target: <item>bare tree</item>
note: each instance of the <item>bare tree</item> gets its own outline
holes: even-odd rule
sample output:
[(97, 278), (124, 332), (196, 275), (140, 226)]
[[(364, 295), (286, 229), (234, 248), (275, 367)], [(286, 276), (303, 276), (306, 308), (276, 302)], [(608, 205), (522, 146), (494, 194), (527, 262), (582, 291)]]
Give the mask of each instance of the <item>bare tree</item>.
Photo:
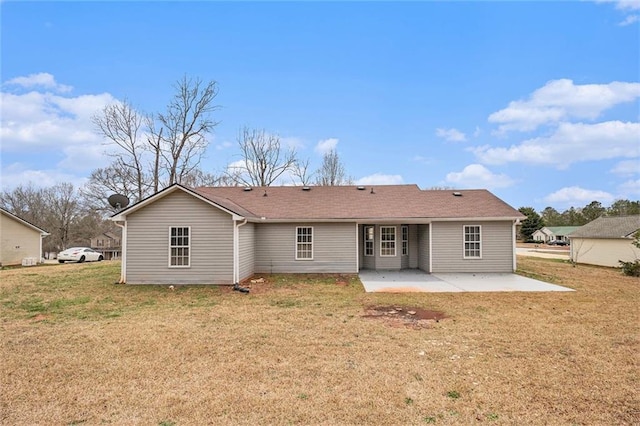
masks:
[(98, 133), (119, 148), (113, 154), (117, 160), (105, 169), (99, 169), (94, 172), (88, 186), (83, 192), (83, 196), (88, 196), (92, 205), (105, 207), (104, 199), (101, 204), (97, 197), (106, 198), (107, 192), (122, 193), (135, 202), (165, 186), (175, 183), (201, 172), (198, 167), (208, 144), (207, 138), (217, 124), (211, 117), (211, 113), (219, 107), (213, 103), (218, 91), (216, 81), (205, 83), (198, 79), (190, 79), (185, 76), (174, 84), (175, 92), (164, 113), (143, 115), (135, 110), (127, 101), (110, 105), (93, 118)]
[(320, 186), (335, 186), (352, 184), (352, 178), (347, 177), (344, 166), (341, 161), (336, 150), (334, 149), (324, 154), (323, 158), (323, 162), (320, 168), (318, 169), (316, 179), (316, 184)]
[(145, 150), (144, 143), (139, 139), (139, 135), (143, 121), (143, 116), (136, 111), (129, 102), (125, 101), (107, 105), (101, 113), (93, 116), (92, 120), (99, 133), (114, 144), (121, 148), (113, 154), (116, 158), (116, 165), (129, 169), (127, 174), (134, 176), (137, 199), (143, 199), (149, 187), (144, 165), (143, 156)]
[(193, 188), (205, 186), (234, 186), (238, 184), (226, 174), (217, 175), (210, 173), (206, 173), (199, 169), (195, 169), (183, 178), (181, 184)]
[(58, 251), (68, 247), (70, 243), (78, 240), (80, 234), (77, 226), (78, 222), (86, 213), (83, 209), (73, 185), (69, 183), (61, 183), (48, 188), (35, 189), (31, 184), (27, 186), (20, 186), (11, 191), (4, 191), (0, 197), (3, 208), (50, 233), (48, 237), (43, 240), (43, 251)]
[[(167, 175), (167, 184), (179, 183), (190, 173), (198, 167), (205, 150), (208, 144), (207, 137), (213, 130), (218, 123), (210, 118), (210, 113), (219, 107), (213, 103), (218, 93), (217, 83), (213, 80), (205, 84), (199, 79), (190, 79), (185, 76), (175, 84), (176, 93), (167, 108), (166, 112), (157, 114), (156, 119), (157, 125), (150, 125), (150, 146), (162, 157)], [(155, 172), (157, 181), (160, 158), (156, 155), (155, 162), (157, 168)]]
[(123, 165), (121, 159), (118, 159), (106, 168), (101, 168), (94, 170), (91, 174), (87, 183), (79, 191), (84, 204), (89, 208), (98, 212), (111, 214), (115, 212), (114, 208), (107, 201), (109, 196), (113, 194), (121, 194), (127, 196), (132, 204), (140, 200), (137, 184), (137, 173), (133, 170)]
[(309, 168), (310, 166), (310, 161), (308, 158), (305, 160), (297, 160), (294, 165), (292, 169), (292, 175), (297, 178), (302, 186), (306, 186), (310, 184), (312, 179), (316, 172), (311, 172)]
[(293, 148), (286, 151), (282, 148), (279, 136), (268, 133), (264, 130), (250, 129), (246, 127), (239, 132), (238, 141), (242, 156), (241, 162), (228, 168), (228, 175), (238, 183), (243, 185), (260, 186), (272, 186), (285, 172), (293, 170), (296, 163), (296, 153)]

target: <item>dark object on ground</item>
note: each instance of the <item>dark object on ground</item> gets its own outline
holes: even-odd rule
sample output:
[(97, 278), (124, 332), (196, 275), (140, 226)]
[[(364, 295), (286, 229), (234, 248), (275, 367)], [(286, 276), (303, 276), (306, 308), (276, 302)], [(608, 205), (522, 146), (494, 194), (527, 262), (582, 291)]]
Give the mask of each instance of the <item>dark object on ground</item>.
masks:
[(234, 283), (233, 289), (234, 291), (238, 291), (244, 293), (249, 293), (249, 288), (239, 286), (239, 285), (237, 282), (235, 285)]

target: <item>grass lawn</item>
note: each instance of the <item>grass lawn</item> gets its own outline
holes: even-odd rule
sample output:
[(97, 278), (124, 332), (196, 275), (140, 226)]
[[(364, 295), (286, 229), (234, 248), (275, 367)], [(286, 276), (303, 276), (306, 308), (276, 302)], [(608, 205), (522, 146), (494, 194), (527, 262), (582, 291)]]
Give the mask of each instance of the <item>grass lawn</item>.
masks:
[[(622, 425), (640, 424), (639, 373), (640, 281), (608, 268), (581, 266), (545, 259), (519, 257), (519, 266), (525, 275), (576, 289), (572, 293), (514, 293), (365, 294), (357, 277), (315, 276), (266, 276), (266, 283), (252, 285), (251, 294), (242, 294), (225, 287), (128, 286), (113, 284), (119, 277), (119, 262), (43, 266), (0, 271), (0, 425), (93, 425), (97, 424), (190, 425), (215, 424), (397, 424)], [(416, 321), (393, 315), (370, 315), (378, 305), (391, 309), (439, 311), (445, 319)]]

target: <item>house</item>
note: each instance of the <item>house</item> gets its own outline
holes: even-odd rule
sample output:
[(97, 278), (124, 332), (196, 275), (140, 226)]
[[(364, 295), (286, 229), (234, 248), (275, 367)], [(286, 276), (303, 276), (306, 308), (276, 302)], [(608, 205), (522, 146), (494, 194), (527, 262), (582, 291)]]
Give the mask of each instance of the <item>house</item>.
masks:
[(559, 226), (555, 227), (544, 227), (540, 229), (535, 231), (532, 235), (532, 239), (536, 241), (541, 241), (547, 243), (553, 241), (562, 241), (569, 242), (568, 234), (570, 234), (579, 228), (579, 226)]
[(285, 187), (213, 187), (192, 189), (175, 184), (117, 213), (111, 219), (123, 229), (122, 271), (121, 282), (133, 284), (226, 284), (237, 283), (257, 273), (357, 273), (361, 269), (392, 269), (417, 268), (427, 272), (513, 272), (516, 267), (515, 243), (517, 222), (525, 216), (486, 190), (422, 190), (416, 185)]
[(116, 233), (108, 231), (95, 236), (90, 239), (90, 247), (94, 250), (102, 254), (105, 260), (119, 259), (121, 251), (121, 238)]
[(613, 267), (620, 267), (619, 261), (632, 262), (640, 258), (640, 250), (633, 245), (634, 234), (640, 230), (640, 215), (632, 216), (601, 217), (579, 228), (570, 235), (571, 243), (570, 255), (572, 262)]
[(42, 239), (50, 234), (44, 230), (11, 213), (4, 209), (0, 208), (0, 265), (3, 266), (24, 264), (29, 265), (42, 262)]

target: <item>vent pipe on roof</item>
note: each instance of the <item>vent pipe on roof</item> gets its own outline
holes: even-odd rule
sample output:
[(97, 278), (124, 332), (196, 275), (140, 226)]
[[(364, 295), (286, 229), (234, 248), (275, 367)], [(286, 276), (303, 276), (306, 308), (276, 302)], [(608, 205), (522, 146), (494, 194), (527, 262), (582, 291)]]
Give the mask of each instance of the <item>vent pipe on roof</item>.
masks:
[(371, 187), (371, 191), (370, 192), (371, 194), (375, 194), (374, 189), (375, 188)]
[(263, 197), (267, 197), (268, 195), (266, 190), (265, 189), (263, 196)]

